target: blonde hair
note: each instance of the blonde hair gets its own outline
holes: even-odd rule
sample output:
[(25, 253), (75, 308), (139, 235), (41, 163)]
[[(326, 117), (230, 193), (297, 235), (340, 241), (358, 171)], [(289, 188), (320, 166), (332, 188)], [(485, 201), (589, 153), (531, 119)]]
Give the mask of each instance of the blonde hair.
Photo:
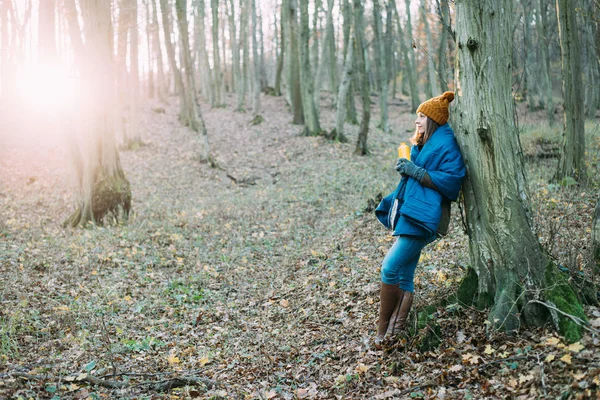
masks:
[(419, 133), (418, 128), (415, 129), (414, 135), (410, 138), (410, 142), (414, 145), (423, 146), (429, 139), (438, 128), (440, 125), (431, 119), (432, 118), (427, 117), (427, 123), (425, 131), (423, 134)]

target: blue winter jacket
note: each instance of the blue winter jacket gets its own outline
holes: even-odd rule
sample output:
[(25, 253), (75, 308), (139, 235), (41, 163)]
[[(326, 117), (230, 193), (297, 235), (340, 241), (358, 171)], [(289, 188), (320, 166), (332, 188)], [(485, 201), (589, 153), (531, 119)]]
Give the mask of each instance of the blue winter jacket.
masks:
[(425, 169), (438, 190), (427, 188), (421, 185), (419, 181), (411, 177), (403, 176), (395, 191), (381, 201), (376, 211), (377, 218), (387, 227), (393, 230), (395, 236), (403, 233), (403, 221), (407, 221), (424, 229), (431, 234), (436, 233), (440, 220), (442, 209), (441, 205), (443, 197), (451, 201), (456, 201), (465, 175), (465, 166), (457, 143), (452, 130), (448, 124), (444, 124), (437, 129), (423, 147), (419, 150), (418, 146), (413, 146), (411, 153), (411, 159), (416, 165)]

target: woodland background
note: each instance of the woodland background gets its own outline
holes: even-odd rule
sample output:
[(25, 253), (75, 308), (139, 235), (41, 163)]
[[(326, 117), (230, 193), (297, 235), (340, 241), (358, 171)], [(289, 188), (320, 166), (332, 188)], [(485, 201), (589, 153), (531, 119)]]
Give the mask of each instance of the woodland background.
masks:
[[(0, 397), (19, 398), (578, 398), (595, 396), (600, 386), (598, 283), (598, 160), (600, 156), (600, 5), (597, 0), (407, 1), (87, 0), (0, 0), (0, 380)], [(414, 133), (415, 108), (423, 101), (448, 89), (458, 92), (450, 123), (459, 131), (458, 114), (480, 114), (458, 97), (468, 82), (486, 74), (461, 76), (460, 47), (478, 44), (459, 39), (467, 20), (456, 13), (459, 6), (476, 8), (478, 3), (492, 10), (510, 9), (506, 34), (489, 31), (486, 36), (509, 45), (501, 62), (509, 66), (507, 123), (491, 130), (495, 145), (513, 137), (519, 148), (496, 156), (518, 160), (506, 167), (523, 171), (529, 191), (531, 232), (572, 287), (587, 317), (575, 341), (557, 334), (554, 321), (509, 332), (493, 329), (488, 310), (463, 299), (461, 290), (472, 265), (467, 200), (453, 205), (452, 232), (425, 249), (417, 273), (415, 310), (410, 329), (395, 346), (381, 353), (370, 345), (378, 314), (379, 265), (393, 240), (372, 215), (374, 205), (397, 185), (396, 147)], [(563, 24), (576, 34), (576, 45), (565, 51)], [(564, 95), (564, 83), (574, 76), (575, 91), (573, 99)], [(574, 150), (575, 167), (565, 169), (565, 154)], [(580, 72), (565, 72), (565, 53), (572, 68)]]

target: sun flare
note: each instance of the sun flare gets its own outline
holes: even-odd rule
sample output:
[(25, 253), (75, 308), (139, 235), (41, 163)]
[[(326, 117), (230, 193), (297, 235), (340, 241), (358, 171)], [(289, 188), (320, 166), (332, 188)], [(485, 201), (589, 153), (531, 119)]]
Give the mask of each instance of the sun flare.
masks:
[(60, 113), (68, 111), (76, 104), (77, 92), (77, 81), (74, 74), (68, 66), (64, 64), (34, 64), (18, 71), (17, 78), (17, 92), (21, 100), (30, 108), (36, 110)]

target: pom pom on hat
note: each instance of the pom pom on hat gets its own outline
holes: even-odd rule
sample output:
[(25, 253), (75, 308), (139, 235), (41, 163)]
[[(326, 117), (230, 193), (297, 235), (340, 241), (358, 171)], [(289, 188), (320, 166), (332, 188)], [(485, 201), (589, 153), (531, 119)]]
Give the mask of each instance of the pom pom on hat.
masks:
[(449, 115), (449, 111), (448, 109), (450, 101), (451, 103), (454, 99), (454, 92), (448, 91), (441, 95), (428, 100), (422, 103), (417, 109), (417, 113), (422, 113), (440, 125), (444, 125), (448, 121)]

